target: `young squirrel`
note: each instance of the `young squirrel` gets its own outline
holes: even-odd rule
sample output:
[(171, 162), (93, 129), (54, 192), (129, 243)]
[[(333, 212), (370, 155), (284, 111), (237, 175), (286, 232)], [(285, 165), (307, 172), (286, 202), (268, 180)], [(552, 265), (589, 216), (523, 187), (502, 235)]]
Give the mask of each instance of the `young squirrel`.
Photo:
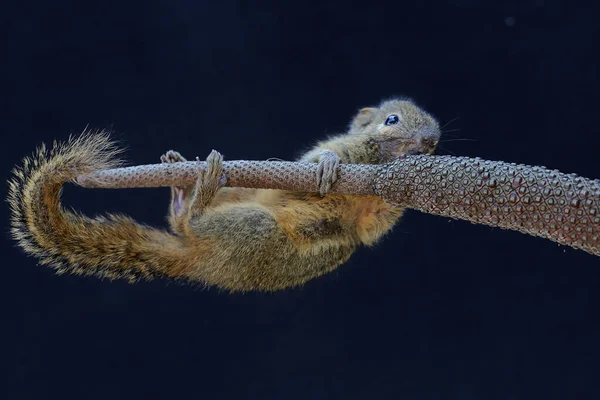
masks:
[[(43, 144), (33, 158), (25, 158), (23, 166), (13, 171), (8, 199), (12, 213), (12, 235), (23, 249), (58, 271), (113, 279), (125, 278), (131, 281), (160, 276), (197, 282), (233, 291), (273, 291), (300, 285), (332, 270), (349, 259), (359, 245), (371, 246), (389, 231), (403, 213), (403, 208), (388, 204), (376, 196), (361, 196), (327, 193), (335, 181), (338, 163), (384, 164), (405, 154), (432, 153), (440, 137), (439, 125), (434, 118), (406, 98), (383, 101), (379, 106), (361, 109), (351, 122), (347, 133), (320, 142), (298, 161), (318, 163), (317, 180), (320, 193), (308, 193), (223, 187), (225, 180), (222, 169), (222, 156), (213, 150), (207, 158), (208, 168), (199, 170), (196, 186), (189, 188), (173, 188), (169, 219), (173, 233), (145, 226), (125, 216), (114, 215), (92, 218), (62, 209), (60, 198), (62, 185), (80, 175), (117, 166), (119, 150), (104, 132), (89, 133), (55, 146), (49, 154)], [(163, 162), (185, 161), (178, 153), (171, 151), (160, 157)]]

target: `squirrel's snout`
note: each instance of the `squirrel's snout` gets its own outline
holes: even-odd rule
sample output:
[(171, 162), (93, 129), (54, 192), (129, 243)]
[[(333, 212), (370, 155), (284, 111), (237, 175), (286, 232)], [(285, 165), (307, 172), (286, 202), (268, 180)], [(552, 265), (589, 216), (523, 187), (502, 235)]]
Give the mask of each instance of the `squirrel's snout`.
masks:
[(414, 144), (409, 152), (415, 154), (430, 154), (434, 152), (440, 139), (440, 135), (439, 131), (433, 129), (429, 130), (421, 130), (417, 132), (414, 138), (415, 140)]
[(421, 145), (420, 145), (422, 153), (430, 154), (434, 152), (437, 146), (439, 139), (437, 138), (430, 137), (426, 137), (421, 139)]

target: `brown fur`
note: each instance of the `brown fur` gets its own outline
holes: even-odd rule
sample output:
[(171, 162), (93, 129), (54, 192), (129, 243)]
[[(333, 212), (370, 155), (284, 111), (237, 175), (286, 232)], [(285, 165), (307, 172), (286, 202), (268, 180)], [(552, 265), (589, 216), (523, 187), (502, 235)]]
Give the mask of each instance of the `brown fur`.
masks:
[[(21, 167), (14, 169), (8, 199), (12, 213), (12, 235), (23, 249), (58, 271), (110, 278), (125, 278), (131, 281), (159, 276), (197, 281), (234, 291), (273, 291), (295, 286), (326, 273), (348, 260), (358, 246), (374, 244), (390, 230), (402, 214), (403, 209), (386, 204), (380, 197), (309, 193), (229, 188), (219, 188), (212, 177), (200, 177), (189, 200), (197, 204), (202, 196), (205, 204), (185, 214), (183, 222), (170, 219), (171, 226), (179, 235), (142, 225), (125, 216), (115, 215), (91, 218), (63, 209), (60, 203), (62, 185), (79, 175), (116, 166), (119, 151), (104, 132), (85, 132), (82, 136), (54, 146), (50, 154), (43, 145), (33, 158), (26, 158)], [(320, 142), (299, 160), (318, 162), (324, 151), (334, 151), (343, 163), (385, 163), (402, 154), (433, 151), (439, 137), (438, 124), (432, 117), (407, 100), (390, 100), (377, 107), (362, 109), (351, 123), (348, 133)], [(386, 127), (383, 122), (392, 113), (401, 116), (401, 124)]]

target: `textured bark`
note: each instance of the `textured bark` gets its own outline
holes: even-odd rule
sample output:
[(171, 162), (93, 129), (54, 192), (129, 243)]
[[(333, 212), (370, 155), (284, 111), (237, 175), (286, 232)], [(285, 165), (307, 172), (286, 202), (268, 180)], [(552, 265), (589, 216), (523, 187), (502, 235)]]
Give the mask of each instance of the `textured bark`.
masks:
[[(297, 191), (318, 192), (316, 181), (317, 163), (305, 163), (270, 161), (242, 161), (224, 161), (224, 172), (227, 178), (226, 186), (238, 187), (267, 188)], [(78, 177), (77, 182), (81, 186), (91, 188), (127, 188), (181, 186), (193, 185), (196, 180), (198, 167), (197, 162), (187, 162), (178, 163), (145, 165), (101, 171), (91, 174)], [(373, 183), (377, 173), (379, 165), (342, 164), (338, 174), (338, 180), (333, 186), (331, 192), (340, 193), (351, 193), (363, 195), (374, 195)], [(206, 164), (201, 162), (202, 167)]]
[[(417, 155), (408, 157), (383, 165), (341, 165), (338, 182), (333, 185), (332, 192), (380, 196), (390, 203), (397, 203), (424, 212), (512, 230), (549, 239), (600, 256), (600, 182), (544, 168), (462, 157)], [(316, 164), (264, 161), (231, 161), (224, 164), (229, 186), (281, 189), (299, 191), (316, 191)], [(191, 185), (195, 182), (197, 167), (195, 162), (149, 165), (102, 171), (79, 177), (76, 182), (84, 187), (111, 188), (177, 186)]]
[(600, 256), (600, 182), (540, 167), (534, 167), (462, 157), (440, 156), (414, 156), (407, 160), (384, 165), (378, 173), (375, 185), (376, 193), (389, 201), (399, 201), (414, 209), (424, 212), (517, 231), (535, 236), (543, 237)]

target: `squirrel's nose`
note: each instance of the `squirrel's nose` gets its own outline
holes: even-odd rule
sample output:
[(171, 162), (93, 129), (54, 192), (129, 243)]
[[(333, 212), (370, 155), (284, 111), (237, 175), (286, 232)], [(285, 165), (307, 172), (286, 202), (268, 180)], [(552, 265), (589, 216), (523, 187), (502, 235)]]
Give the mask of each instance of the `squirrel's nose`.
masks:
[(422, 153), (432, 153), (436, 148), (440, 138), (440, 134), (438, 130), (432, 129), (426, 129), (428, 130), (423, 130), (419, 132), (420, 140), (420, 145)]
[(435, 150), (438, 143), (438, 139), (433, 137), (425, 137), (421, 139), (421, 145), (423, 154), (424, 153), (431, 153)]

